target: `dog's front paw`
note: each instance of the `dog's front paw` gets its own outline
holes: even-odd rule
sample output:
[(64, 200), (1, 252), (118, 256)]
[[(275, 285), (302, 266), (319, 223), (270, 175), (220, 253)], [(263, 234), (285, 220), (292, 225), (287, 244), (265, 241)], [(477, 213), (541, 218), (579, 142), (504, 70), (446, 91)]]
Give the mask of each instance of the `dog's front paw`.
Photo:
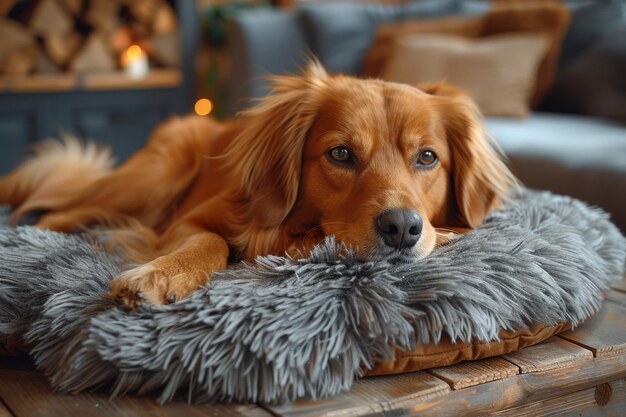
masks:
[(112, 281), (111, 286), (111, 295), (117, 303), (135, 312), (145, 301), (155, 304), (172, 303), (183, 298), (208, 281), (208, 274), (203, 272), (195, 273), (160, 267), (155, 261), (126, 271)]
[(112, 281), (111, 286), (111, 295), (117, 303), (128, 308), (135, 312), (141, 305), (144, 300), (150, 301), (155, 304), (162, 304), (166, 301), (164, 299), (167, 289), (167, 278), (158, 268), (151, 264), (145, 264), (126, 271)]

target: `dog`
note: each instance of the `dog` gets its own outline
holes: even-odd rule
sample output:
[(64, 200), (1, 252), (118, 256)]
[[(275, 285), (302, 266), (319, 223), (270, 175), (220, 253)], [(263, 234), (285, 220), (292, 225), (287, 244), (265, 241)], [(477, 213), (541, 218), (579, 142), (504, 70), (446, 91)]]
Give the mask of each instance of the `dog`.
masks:
[(474, 102), (462, 92), (444, 84), (414, 86), (328, 73), (315, 61), (299, 75), (275, 76), (272, 92), (257, 105), (225, 123), (198, 116), (174, 118), (157, 127), (145, 146), (114, 170), (108, 153), (91, 145), (81, 146), (74, 142), (44, 142), (31, 159), (0, 180), (0, 202), (14, 206), (13, 223), (37, 213), (37, 227), (66, 232), (103, 224), (135, 264), (113, 280), (111, 295), (129, 308), (137, 308), (144, 300), (157, 304), (175, 302), (209, 281), (211, 274), (227, 267), (227, 262), (269, 254), (301, 256), (330, 235), (354, 249), (360, 260), (401, 253), (418, 258), (428, 255), (449, 231), (465, 231), (479, 226), (488, 212), (506, 200), (516, 180), (504, 163), (500, 152), (486, 134)]

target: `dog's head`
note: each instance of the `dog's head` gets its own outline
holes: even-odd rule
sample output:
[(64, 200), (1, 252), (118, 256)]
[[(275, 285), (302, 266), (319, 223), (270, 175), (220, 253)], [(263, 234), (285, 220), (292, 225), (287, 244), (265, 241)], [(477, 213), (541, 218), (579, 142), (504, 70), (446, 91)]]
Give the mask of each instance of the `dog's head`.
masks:
[(249, 213), (257, 227), (282, 231), (282, 247), (260, 242), (248, 247), (248, 256), (298, 247), (308, 248), (328, 234), (353, 247), (362, 258), (401, 250), (421, 257), (432, 251), (437, 241), (437, 227), (475, 227), (481, 224), (487, 212), (505, 197), (514, 180), (485, 134), (474, 104), (467, 96), (450, 87), (439, 85), (416, 87), (374, 80), (362, 80), (345, 76), (331, 76), (315, 63), (301, 76), (282, 76), (275, 79), (275, 89), (261, 104), (246, 113), (246, 127), (238, 139), (241, 159), (238, 164), (241, 180), (249, 197)]

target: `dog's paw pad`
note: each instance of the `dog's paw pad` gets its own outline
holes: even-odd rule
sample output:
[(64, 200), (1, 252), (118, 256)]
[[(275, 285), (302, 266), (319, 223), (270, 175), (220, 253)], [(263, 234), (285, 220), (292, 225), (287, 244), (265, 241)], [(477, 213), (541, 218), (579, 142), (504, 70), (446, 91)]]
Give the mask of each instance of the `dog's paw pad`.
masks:
[(138, 310), (141, 306), (143, 301), (143, 297), (141, 291), (136, 291), (126, 288), (124, 288), (114, 295), (114, 299), (117, 304), (129, 310), (134, 312)]

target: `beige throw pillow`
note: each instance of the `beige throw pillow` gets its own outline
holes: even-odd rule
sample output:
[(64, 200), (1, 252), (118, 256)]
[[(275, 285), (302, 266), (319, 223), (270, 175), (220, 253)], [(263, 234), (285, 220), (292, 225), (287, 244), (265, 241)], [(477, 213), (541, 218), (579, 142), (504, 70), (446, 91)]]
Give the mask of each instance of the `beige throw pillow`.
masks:
[(530, 110), (530, 105), (535, 86), (539, 66), (549, 47), (549, 39), (543, 34), (512, 33), (476, 39), (470, 39), (453, 36), (432, 34), (407, 35), (397, 38), (394, 43), (391, 55), (382, 73), (382, 79), (410, 84), (443, 81), (466, 90), (476, 101), (483, 114), (493, 116), (526, 116)]

